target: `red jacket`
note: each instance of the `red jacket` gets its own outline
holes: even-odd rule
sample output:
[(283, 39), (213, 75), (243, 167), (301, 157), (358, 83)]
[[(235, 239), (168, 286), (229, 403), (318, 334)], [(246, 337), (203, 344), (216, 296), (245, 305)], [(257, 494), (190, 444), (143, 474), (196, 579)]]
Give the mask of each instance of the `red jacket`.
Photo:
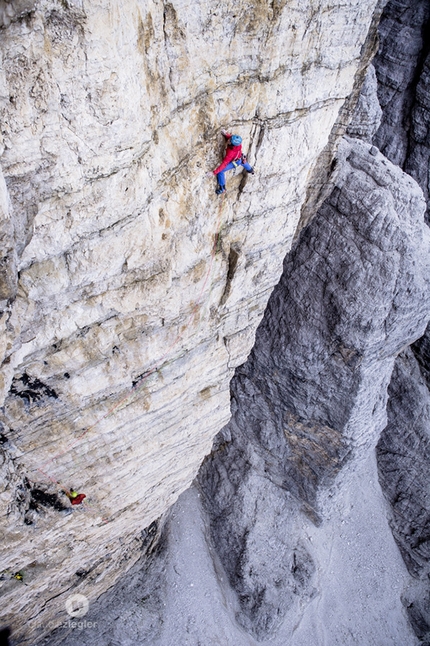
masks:
[(84, 494), (80, 494), (75, 497), (76, 498), (71, 498), (71, 504), (73, 505), (77, 505), (82, 503), (82, 502), (86, 497), (86, 495)]
[[(233, 146), (228, 143), (225, 156), (222, 162), (213, 172), (215, 175), (224, 170), (227, 165), (231, 162), (241, 159), (242, 155), (242, 145), (237, 146)], [(227, 133), (225, 136), (228, 142), (232, 134)]]

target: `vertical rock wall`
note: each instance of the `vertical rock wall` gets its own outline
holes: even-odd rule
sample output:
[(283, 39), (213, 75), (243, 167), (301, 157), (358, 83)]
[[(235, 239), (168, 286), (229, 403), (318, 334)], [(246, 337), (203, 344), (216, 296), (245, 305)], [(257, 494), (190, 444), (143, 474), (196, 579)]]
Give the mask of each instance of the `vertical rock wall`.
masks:
[[(382, 495), (375, 506), (374, 446), (383, 428), (377, 451), (381, 485), (392, 506), (389, 523), (410, 571), (425, 580), (428, 571), (427, 388), (411, 352), (396, 355), (422, 333), (429, 318), (429, 233), (422, 220), (425, 205), (417, 185), (369, 144), (381, 120), (387, 124), (388, 112), (383, 113), (376, 100), (376, 76), (370, 68), (349, 133), (367, 140), (367, 145), (350, 139), (342, 144), (336, 162), (341, 171), (334, 181), (335, 187), (312, 223), (302, 234), (285, 263), (283, 277), (273, 294), (248, 361), (238, 369), (232, 383), (232, 419), (216, 439), (213, 452), (202, 467), (198, 480), (210, 521), (214, 568), (218, 574), (226, 623), (215, 629), (216, 638), (240, 644), (254, 640), (308, 646), (310, 634), (333, 644), (415, 643), (413, 635), (408, 633), (399, 598), (403, 584), (392, 555), (370, 550), (370, 528), (378, 515), (377, 545), (388, 545), (390, 538)], [(124, 584), (118, 588), (121, 619), (103, 626), (104, 639), (110, 628), (128, 644), (126, 617), (132, 608), (142, 643), (162, 644), (189, 639), (211, 638), (218, 600), (211, 580), (202, 581), (212, 596), (209, 611), (202, 593), (195, 618), (187, 581), (211, 576), (207, 569), (197, 572), (204, 561), (194, 534), (194, 518), (199, 512), (192, 493), (176, 507), (167, 534), (170, 541), (170, 554), (154, 562), (152, 573), (133, 572), (136, 587), (152, 593), (147, 608), (135, 610), (137, 596)], [(401, 595), (415, 633), (425, 642), (428, 629), (428, 590), (418, 582)], [(118, 604), (114, 591), (102, 599), (91, 616), (101, 620)], [(428, 374), (426, 335), (414, 347), (425, 378)], [(373, 571), (374, 596), (366, 593), (364, 568)], [(362, 509), (361, 524), (354, 526), (352, 502)], [(191, 560), (186, 576), (181, 569), (187, 556), (178, 554), (177, 542)], [(324, 545), (332, 522), (341, 512), (329, 544)], [(380, 600), (387, 597), (398, 602), (384, 610)], [(221, 582), (225, 571), (237, 597)], [(312, 532), (302, 513), (320, 526)], [(347, 551), (356, 549), (358, 556), (348, 563)], [(93, 645), (95, 638), (88, 632), (83, 643)], [(341, 547), (346, 534), (354, 548)], [(185, 617), (169, 627), (183, 608)], [(246, 632), (233, 627), (232, 614)], [(343, 514), (339, 507), (350, 499)], [(179, 524), (185, 536), (181, 545)], [(78, 643), (72, 635), (66, 644)], [(404, 621), (404, 632), (395, 630)], [(168, 580), (175, 590), (166, 590)]]
[[(377, 449), (379, 477), (383, 491), (389, 503), (389, 518), (393, 534), (406, 564), (415, 581), (403, 595), (402, 599), (415, 632), (421, 643), (429, 644), (430, 628), (430, 600), (428, 583), (430, 495), (427, 478), (430, 457), (428, 448), (429, 438), (429, 346), (430, 332), (428, 327), (423, 337), (397, 359), (389, 389), (388, 423), (381, 436)], [(398, 164), (419, 183), (427, 202), (426, 220), (428, 224), (429, 176), (430, 158), (429, 119), (430, 93), (429, 89), (430, 7), (427, 2), (414, 1), (409, 3), (393, 0), (386, 5), (380, 26), (381, 38), (380, 49), (375, 61), (378, 84), (378, 95), (383, 114), (381, 125), (373, 140), (387, 156)]]
[[(310, 182), (341, 108), (353, 89), (355, 74), (366, 66), (369, 51), (361, 51), (373, 19), (376, 0), (341, 3), (313, 2), (197, 3), (192, 9), (184, 2), (49, 0), (14, 2), (0, 4), (1, 37), (0, 97), (2, 110), (1, 203), (6, 213), (1, 232), (3, 255), (1, 291), (3, 336), (0, 384), (3, 393), (1, 463), (2, 560), (1, 603), (16, 631), (32, 644), (36, 633), (47, 631), (47, 620), (64, 616), (64, 601), (75, 590), (92, 598), (104, 591), (136, 556), (139, 530), (162, 514), (193, 479), (215, 433), (229, 419), (229, 379), (251, 350), (255, 332), (294, 235)], [(256, 170), (256, 177), (229, 176), (227, 198), (216, 202), (214, 180), (204, 174), (217, 165), (224, 149), (219, 132), (222, 126), (239, 131)], [(73, 509), (62, 491), (74, 487), (87, 494), (85, 506)], [(12, 576), (22, 570), (25, 586)]]
[(430, 80), (430, 7), (427, 0), (392, 0), (386, 5), (379, 28), (380, 48), (374, 62), (378, 81), (378, 98), (383, 113), (381, 125), (375, 136), (374, 143), (391, 161), (402, 168), (416, 180), (423, 190), (427, 203), (427, 216), (428, 220), (429, 178), (428, 172), (430, 143), (428, 111), (430, 106), (428, 88)]
[[(374, 445), (386, 422), (387, 387), (395, 364), (388, 408), (389, 423), (378, 446), (379, 468), (385, 461), (388, 480), (382, 484), (395, 504), (395, 537), (425, 566), (427, 483), (426, 411), (418, 402), (425, 401), (426, 389), (399, 379), (398, 352), (423, 331), (429, 316), (429, 232), (423, 221), (425, 204), (417, 184), (388, 161), (373, 146), (349, 139), (338, 150), (336, 187), (285, 261), (283, 277), (272, 295), (248, 362), (238, 368), (232, 383), (232, 420), (217, 437), (213, 452), (202, 467), (198, 480), (210, 521), (211, 538), (208, 542), (195, 489), (188, 492), (174, 509), (166, 534), (169, 548), (147, 570), (143, 564), (133, 570), (132, 582), (125, 581), (97, 602), (90, 617), (101, 623), (100, 633), (66, 637), (64, 644), (93, 646), (111, 633), (124, 644), (134, 643), (127, 624), (131, 613), (138, 640), (149, 646), (183, 642), (251, 644), (255, 639), (264, 644), (307, 646), (316, 639), (334, 645), (357, 644), (369, 646), (416, 643), (399, 600), (401, 593), (417, 635), (425, 635), (426, 591), (404, 590), (406, 574), (386, 520), (387, 511), (376, 476)], [(371, 137), (375, 128), (374, 110), (359, 110), (361, 131)], [(408, 378), (420, 376), (416, 366), (402, 371)], [(388, 428), (391, 441), (381, 449)], [(225, 572), (235, 592), (223, 581)], [(51, 641), (65, 637), (63, 630)], [(409, 524), (402, 525), (407, 511)]]
[(390, 524), (395, 538), (408, 569), (417, 581), (402, 597), (416, 634), (427, 643), (430, 636), (430, 593), (428, 582), (430, 571), (430, 486), (428, 476), (430, 460), (430, 396), (428, 384), (421, 373), (417, 361), (409, 349), (396, 362), (389, 390), (388, 415), (388, 423), (381, 436), (377, 449), (379, 476), (382, 488), (390, 504)]

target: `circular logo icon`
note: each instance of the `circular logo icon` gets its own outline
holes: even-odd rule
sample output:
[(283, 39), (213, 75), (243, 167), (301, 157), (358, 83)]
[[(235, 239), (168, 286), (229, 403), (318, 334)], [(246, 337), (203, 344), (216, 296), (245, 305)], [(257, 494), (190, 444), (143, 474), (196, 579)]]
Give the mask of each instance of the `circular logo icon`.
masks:
[(66, 600), (65, 605), (66, 610), (70, 617), (75, 617), (80, 618), (86, 615), (89, 609), (89, 602), (86, 596), (79, 594), (74, 594)]

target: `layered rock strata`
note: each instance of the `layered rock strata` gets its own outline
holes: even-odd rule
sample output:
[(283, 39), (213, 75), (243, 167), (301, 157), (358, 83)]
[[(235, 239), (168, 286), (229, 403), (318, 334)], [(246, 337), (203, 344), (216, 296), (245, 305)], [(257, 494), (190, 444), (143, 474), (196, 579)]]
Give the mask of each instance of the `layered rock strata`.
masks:
[[(200, 470), (198, 481), (209, 519), (202, 512), (195, 487), (186, 493), (173, 509), (156, 557), (150, 565), (143, 559), (123, 581), (96, 602), (87, 617), (98, 627), (78, 632), (60, 628), (49, 643), (92, 646), (108, 643), (167, 646), (176, 643), (225, 643), (306, 646), (316, 637), (336, 646), (351, 643), (373, 646), (383, 643), (416, 644), (399, 602), (405, 575), (385, 517), (386, 510), (377, 478), (374, 446), (381, 429), (386, 425), (387, 386), (396, 353), (422, 331), (429, 316), (429, 233), (423, 222), (424, 202), (417, 184), (368, 145), (349, 139), (339, 150), (338, 166), (343, 169), (332, 194), (285, 261), (285, 272), (271, 299), (249, 360), (237, 370), (232, 383), (232, 420), (217, 437), (213, 452)], [(417, 618), (424, 602), (409, 593), (409, 615)], [(343, 477), (335, 476), (341, 467)]]
[[(3, 115), (0, 196), (5, 216), (1, 232), (3, 251), (1, 290), (3, 335), (0, 383), (3, 395), (0, 504), (3, 516), (1, 594), (6, 619), (25, 643), (35, 643), (36, 635), (49, 629), (48, 620), (64, 616), (64, 601), (74, 591), (92, 598), (102, 593), (135, 558), (140, 528), (158, 518), (191, 482), (216, 432), (230, 418), (228, 384), (235, 367), (245, 361), (269, 296), (281, 273), (282, 261), (296, 231), (309, 180), (345, 100), (350, 95), (357, 70), (365, 65), (360, 56), (377, 2), (311, 3), (197, 4), (191, 13), (184, 3), (97, 2), (41, 0), (37, 3), (3, 2), (0, 91)], [(213, 180), (204, 175), (222, 156), (221, 125), (239, 130), (257, 173), (251, 184), (246, 177), (230, 177), (225, 201), (215, 201)], [(73, 487), (88, 495), (84, 507), (72, 508), (63, 491)], [(25, 584), (13, 577), (22, 570)]]

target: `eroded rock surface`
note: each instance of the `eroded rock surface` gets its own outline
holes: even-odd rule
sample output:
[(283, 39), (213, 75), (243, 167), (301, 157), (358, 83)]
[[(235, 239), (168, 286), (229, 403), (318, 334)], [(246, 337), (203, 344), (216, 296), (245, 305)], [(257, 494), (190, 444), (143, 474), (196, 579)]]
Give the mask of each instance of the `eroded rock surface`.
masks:
[[(7, 204), (9, 222), (1, 233), (4, 242), (1, 393), (5, 396), (1, 433), (5, 436), (1, 509), (4, 517), (2, 607), (9, 609), (5, 618), (33, 645), (36, 631), (46, 631), (47, 621), (64, 615), (64, 601), (75, 590), (94, 598), (106, 590), (134, 558), (140, 529), (159, 517), (191, 482), (216, 433), (229, 419), (229, 381), (236, 366), (244, 362), (253, 344), (254, 334), (295, 233), (312, 175), (346, 98), (351, 94), (357, 70), (368, 64), (361, 51), (373, 19), (376, 0), (317, 4), (311, 2), (199, 3), (192, 8), (184, 2), (96, 2), (39, 0), (35, 6), (20, 2), (8, 3), (1, 43), (2, 167), (7, 193), (1, 181), (2, 206)], [(227, 198), (216, 202), (214, 178), (205, 176), (223, 155), (220, 127), (238, 129), (257, 174), (252, 178), (229, 176)], [(73, 487), (87, 495), (84, 507), (72, 508), (63, 491)], [(22, 569), (27, 586), (12, 577)]]
[[(430, 459), (428, 448), (430, 364), (430, 333), (428, 327), (423, 337), (412, 345), (412, 350), (402, 354), (396, 362), (389, 389), (388, 424), (381, 437), (377, 450), (379, 475), (382, 489), (389, 503), (390, 525), (407, 567), (416, 580), (402, 596), (411, 624), (422, 643), (430, 644), (430, 590), (428, 584), (430, 556), (428, 552), (429, 497), (428, 478)], [(398, 164), (417, 181), (423, 191), (427, 204), (426, 221), (429, 222), (429, 172), (430, 150), (429, 127), (430, 89), (429, 77), (430, 21), (430, 4), (419, 1), (407, 2), (392, 0), (386, 5), (380, 27), (381, 42), (379, 52), (374, 62), (377, 70), (379, 101), (383, 109), (382, 124), (373, 140), (387, 156)]]
[(378, 461), (383, 489), (390, 501), (394, 513), (393, 530), (409, 568), (415, 576), (430, 570), (430, 492), (428, 478), (428, 465), (430, 461), (430, 432), (429, 427), (430, 401), (427, 385), (420, 372), (419, 367), (412, 353), (408, 350), (396, 362), (393, 378), (389, 388), (388, 423), (378, 444)]
[(382, 115), (382, 110), (379, 104), (377, 92), (378, 85), (374, 66), (371, 64), (368, 69), (361, 91), (352, 119), (347, 131), (349, 136), (371, 143), (376, 132), (380, 126)]
[[(430, 233), (423, 220), (425, 206), (420, 189), (411, 178), (389, 162), (376, 149), (357, 140), (346, 140), (339, 152), (342, 171), (331, 194), (285, 261), (283, 276), (270, 299), (265, 317), (257, 332), (255, 345), (247, 362), (237, 370), (232, 383), (232, 420), (218, 437), (214, 452), (202, 467), (199, 478), (211, 518), (213, 541), (241, 603), (240, 622), (259, 639), (276, 629), (293, 601), (285, 591), (294, 584), (294, 569), (291, 565), (294, 548), (285, 532), (289, 520), (291, 495), (301, 504), (304, 511), (318, 524), (330, 513), (331, 497), (341, 485), (346, 486), (358, 460), (363, 460), (375, 446), (386, 421), (387, 389), (396, 355), (422, 333), (430, 316)], [(312, 585), (312, 566), (306, 553), (298, 549), (295, 558), (305, 587), (296, 591), (299, 595)], [(256, 566), (258, 546), (268, 542), (268, 534), (276, 546), (265, 565)], [(271, 494), (275, 504), (264, 503), (267, 489), (277, 492)], [(274, 572), (284, 572), (279, 583)]]
[(395, 538), (408, 569), (417, 580), (417, 584), (410, 586), (403, 598), (413, 627), (416, 633), (426, 644), (430, 643), (430, 587), (428, 583), (430, 571), (430, 485), (428, 476), (430, 461), (430, 392), (426, 381), (412, 352), (408, 350), (397, 359), (389, 388), (388, 423), (381, 436), (377, 449), (379, 476), (382, 488), (390, 504), (390, 524)]
[(416, 179), (423, 191), (428, 205), (429, 199), (429, 178), (428, 173), (430, 153), (429, 124), (430, 90), (429, 61), (430, 41), (430, 6), (427, 0), (391, 0), (386, 6), (379, 26), (380, 42), (379, 52), (374, 61), (378, 83), (378, 99), (383, 112), (381, 125), (373, 140), (376, 146), (394, 163), (398, 165)]
[(430, 388), (430, 324), (426, 330), (425, 334), (416, 342), (412, 346), (412, 350), (419, 364), (422, 373), (426, 381), (429, 388)]
[[(427, 210), (426, 219), (428, 224), (430, 224), (430, 181), (429, 177), (430, 157), (430, 121), (429, 117), (430, 111), (430, 54), (427, 54), (416, 89), (415, 103), (412, 109), (411, 121), (410, 148), (410, 152), (408, 157), (404, 166), (404, 170), (414, 177), (421, 187), (427, 200)], [(428, 35), (428, 41), (426, 50), (430, 50), (430, 36)], [(426, 31), (430, 31), (429, 25)]]

